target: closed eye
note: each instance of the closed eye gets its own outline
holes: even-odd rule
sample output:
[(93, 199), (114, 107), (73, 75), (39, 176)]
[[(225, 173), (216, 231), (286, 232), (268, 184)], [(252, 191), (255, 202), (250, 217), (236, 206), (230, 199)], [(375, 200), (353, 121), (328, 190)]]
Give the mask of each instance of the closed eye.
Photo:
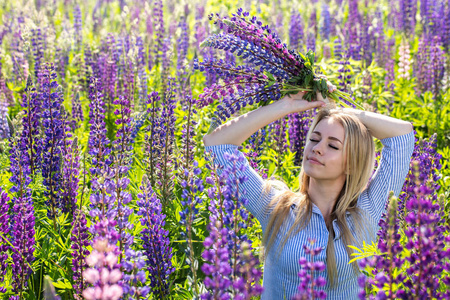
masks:
[(310, 138), (310, 141), (313, 142), (318, 142), (320, 141)]
[(339, 148), (332, 145), (329, 145), (330, 147), (336, 150), (339, 150)]

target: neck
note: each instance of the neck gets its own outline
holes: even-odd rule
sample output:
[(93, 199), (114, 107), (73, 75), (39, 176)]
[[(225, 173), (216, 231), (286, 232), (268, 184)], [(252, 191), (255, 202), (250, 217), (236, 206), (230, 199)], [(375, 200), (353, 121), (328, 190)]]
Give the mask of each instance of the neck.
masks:
[(340, 180), (328, 181), (330, 180), (317, 180), (313, 178), (310, 178), (309, 186), (308, 190), (308, 194), (311, 200), (320, 210), (326, 222), (330, 221), (330, 216), (333, 208), (343, 187), (344, 183)]

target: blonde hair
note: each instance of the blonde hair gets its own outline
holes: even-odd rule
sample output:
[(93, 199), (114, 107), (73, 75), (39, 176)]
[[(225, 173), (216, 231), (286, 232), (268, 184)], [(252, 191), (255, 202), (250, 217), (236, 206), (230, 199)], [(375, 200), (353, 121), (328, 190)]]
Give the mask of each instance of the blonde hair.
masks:
[[(344, 245), (355, 244), (360, 247), (360, 243), (362, 239), (363, 217), (364, 212), (356, 206), (358, 197), (365, 188), (373, 170), (375, 156), (374, 141), (369, 131), (355, 115), (345, 113), (340, 109), (321, 109), (311, 125), (307, 137), (308, 141), (312, 132), (320, 121), (326, 118), (332, 118), (337, 121), (343, 126), (345, 133), (343, 150), (346, 155), (346, 180), (331, 213), (329, 221), (326, 225), (329, 232), (327, 247), (327, 272), (330, 285), (334, 288), (336, 284), (337, 272), (334, 245), (335, 234), (331, 223), (336, 219), (340, 230)], [(300, 185), (298, 193), (288, 190), (282, 192), (272, 199), (268, 207), (269, 211), (271, 210), (269, 222), (263, 236), (263, 244), (265, 248), (263, 256), (265, 260), (265, 254), (269, 252), (275, 241), (278, 232), (289, 214), (291, 206), (295, 204), (296, 219), (278, 248), (278, 256), (280, 254), (290, 236), (297, 233), (309, 224), (312, 214), (312, 203), (308, 195), (310, 177), (302, 170), (300, 174)], [(347, 211), (351, 215), (355, 225), (356, 237), (351, 233), (346, 220)], [(266, 181), (266, 192), (272, 186), (280, 185), (280, 182)], [(352, 264), (355, 274), (360, 273), (356, 260)], [(353, 252), (351, 248), (345, 247), (349, 258)]]

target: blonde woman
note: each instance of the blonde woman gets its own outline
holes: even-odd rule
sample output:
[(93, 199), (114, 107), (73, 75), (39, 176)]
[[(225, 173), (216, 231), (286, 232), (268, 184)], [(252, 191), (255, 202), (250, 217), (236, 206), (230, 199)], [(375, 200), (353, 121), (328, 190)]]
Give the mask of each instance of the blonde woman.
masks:
[[(409, 169), (409, 164), (414, 146), (414, 135), (411, 123), (375, 113), (351, 109), (334, 109), (322, 108), (318, 113), (309, 130), (304, 151), (299, 191), (281, 190), (271, 182), (266, 182), (245, 162), (244, 174), (250, 179), (244, 183), (247, 192), (246, 197), (249, 201), (246, 207), (261, 223), (263, 233), (264, 257), (263, 294), (261, 299), (290, 299), (296, 293), (300, 280), (298, 276), (300, 257), (308, 257), (303, 250), (303, 245), (308, 245), (308, 237), (316, 240), (314, 247), (322, 247), (323, 251), (314, 259), (325, 262), (326, 270), (317, 274), (326, 278), (327, 284), (324, 289), (328, 299), (356, 299), (359, 289), (357, 283), (359, 270), (356, 262), (349, 264), (352, 251), (347, 245), (361, 246), (363, 241), (370, 243), (376, 240), (376, 232), (390, 192), (398, 196)], [(228, 122), (204, 137), (205, 150), (215, 153), (218, 164), (228, 164), (222, 155), (226, 152), (232, 152), (257, 130), (288, 114), (326, 106), (325, 100), (318, 94), (318, 101), (308, 102), (302, 99), (303, 92), (252, 111)], [(374, 136), (384, 145), (380, 164), (372, 180), (368, 183), (374, 167)], [(336, 88), (330, 85), (330, 92)]]

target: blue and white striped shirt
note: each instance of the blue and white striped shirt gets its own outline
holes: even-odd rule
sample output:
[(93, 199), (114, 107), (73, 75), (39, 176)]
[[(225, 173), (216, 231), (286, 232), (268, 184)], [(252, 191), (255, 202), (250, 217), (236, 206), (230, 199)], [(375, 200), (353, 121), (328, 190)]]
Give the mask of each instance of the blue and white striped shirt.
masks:
[[(312, 204), (313, 208), (310, 222), (305, 228), (289, 238), (278, 259), (277, 256), (277, 249), (287, 231), (292, 225), (295, 219), (295, 214), (292, 208), (287, 221), (287, 226), (278, 233), (274, 244), (266, 257), (264, 268), (263, 283), (264, 291), (261, 298), (265, 300), (289, 299), (296, 294), (300, 281), (298, 274), (300, 270), (299, 259), (303, 257), (308, 258), (303, 249), (303, 245), (309, 245), (307, 237), (316, 238), (315, 248), (321, 246), (323, 251), (314, 259), (322, 261), (326, 264), (326, 251), (329, 233), (321, 212), (316, 205)], [(357, 205), (368, 214), (367, 224), (371, 231), (365, 240), (366, 243), (376, 242), (376, 233), (379, 228), (378, 224), (388, 199), (389, 192), (393, 191), (398, 197), (409, 169), (409, 165), (415, 142), (414, 132), (408, 134), (381, 140), (384, 147), (382, 151), (380, 164), (369, 185), (359, 196)], [(356, 299), (359, 289), (357, 282), (357, 275), (353, 270), (352, 265), (348, 264), (349, 260), (345, 247), (340, 236), (339, 227), (334, 219), (333, 228), (335, 233), (334, 244), (338, 276), (338, 281), (335, 288), (331, 290), (326, 270), (318, 274), (328, 280), (324, 290), (327, 294), (327, 299), (343, 299), (347, 300)], [(268, 194), (263, 193), (264, 182), (257, 172), (248, 165), (247, 158), (243, 163), (248, 166), (238, 175), (245, 175), (249, 178), (243, 185), (247, 192), (246, 197), (248, 201), (246, 207), (259, 221), (264, 232), (267, 226), (270, 216), (266, 210), (269, 203), (278, 191), (272, 188)], [(215, 153), (215, 162), (225, 166), (229, 163), (223, 157), (224, 152), (234, 153), (239, 146), (225, 144), (205, 147), (205, 151)], [(351, 232), (355, 234), (350, 214), (346, 216)], [(243, 155), (240, 151), (238, 155)]]

